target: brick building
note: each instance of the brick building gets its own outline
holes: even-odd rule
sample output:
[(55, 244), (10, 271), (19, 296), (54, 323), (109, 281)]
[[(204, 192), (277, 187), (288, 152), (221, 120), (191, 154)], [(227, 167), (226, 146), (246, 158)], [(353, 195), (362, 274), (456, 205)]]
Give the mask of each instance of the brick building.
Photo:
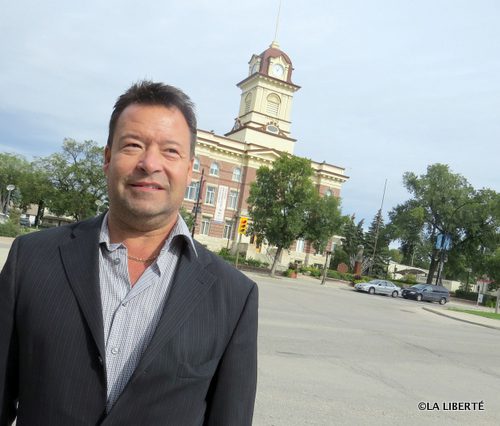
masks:
[[(189, 211), (193, 211), (197, 200), (201, 180), (200, 202), (197, 216), (195, 238), (213, 251), (224, 247), (234, 249), (238, 238), (236, 227), (240, 216), (247, 216), (248, 210), (246, 201), (249, 195), (250, 185), (255, 179), (257, 169), (261, 166), (271, 166), (282, 152), (293, 154), (296, 140), (291, 137), (291, 110), (294, 92), (301, 88), (292, 82), (293, 67), (290, 59), (274, 41), (269, 48), (259, 55), (253, 55), (249, 62), (248, 76), (236, 85), (242, 90), (239, 112), (231, 131), (222, 136), (199, 129), (192, 181), (185, 194), (184, 207)], [(327, 196), (340, 196), (342, 184), (348, 180), (343, 168), (323, 162), (311, 162), (315, 172), (314, 181), (320, 194)], [(315, 253), (308, 243), (299, 240), (288, 252), (284, 252), (280, 263), (285, 265), (291, 261), (324, 264), (324, 256)], [(250, 236), (244, 236), (240, 248), (249, 257), (270, 262), (274, 252), (269, 246), (257, 247)]]

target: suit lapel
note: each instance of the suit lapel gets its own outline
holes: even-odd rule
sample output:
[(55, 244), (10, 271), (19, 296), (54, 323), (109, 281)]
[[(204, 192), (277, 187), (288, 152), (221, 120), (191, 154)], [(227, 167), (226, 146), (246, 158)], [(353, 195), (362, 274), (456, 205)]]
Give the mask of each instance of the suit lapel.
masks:
[(216, 277), (207, 271), (202, 263), (199, 261), (191, 248), (186, 247), (183, 251), (179, 263), (162, 315), (152, 339), (145, 351), (131, 379), (131, 382), (137, 376), (142, 374), (149, 364), (158, 354), (166, 343), (176, 332), (179, 328), (190, 315), (196, 306), (204, 297), (211, 287), (214, 282)]
[(100, 355), (104, 358), (105, 351), (104, 346), (104, 338), (102, 314), (99, 281), (99, 268), (98, 264), (99, 248), (98, 240), (99, 236), (100, 225), (102, 221), (102, 217), (88, 222), (84, 222), (78, 225), (74, 232), (72, 239), (60, 246), (60, 252), (67, 276), (70, 284), (98, 348)]

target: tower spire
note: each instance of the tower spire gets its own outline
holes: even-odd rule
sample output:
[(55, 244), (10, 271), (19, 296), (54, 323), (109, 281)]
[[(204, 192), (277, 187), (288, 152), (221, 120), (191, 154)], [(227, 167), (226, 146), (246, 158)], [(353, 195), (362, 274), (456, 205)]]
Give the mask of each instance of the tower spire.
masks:
[(281, 0), (279, 0), (278, 12), (277, 15), (276, 22), (274, 39), (270, 47), (279, 48), (279, 44), (277, 40), (279, 24), (280, 15), (281, 7)]

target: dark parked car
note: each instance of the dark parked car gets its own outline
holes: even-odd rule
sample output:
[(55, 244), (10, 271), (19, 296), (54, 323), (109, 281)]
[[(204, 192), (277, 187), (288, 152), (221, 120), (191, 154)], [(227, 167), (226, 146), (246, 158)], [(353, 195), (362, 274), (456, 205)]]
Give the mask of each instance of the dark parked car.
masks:
[(417, 300), (418, 301), (423, 301), (421, 300), (432, 302), (436, 301), (443, 305), (448, 302), (450, 297), (448, 289), (442, 286), (437, 285), (425, 284), (419, 284), (411, 287), (403, 289), (402, 293), (402, 297), (406, 299), (408, 298)]

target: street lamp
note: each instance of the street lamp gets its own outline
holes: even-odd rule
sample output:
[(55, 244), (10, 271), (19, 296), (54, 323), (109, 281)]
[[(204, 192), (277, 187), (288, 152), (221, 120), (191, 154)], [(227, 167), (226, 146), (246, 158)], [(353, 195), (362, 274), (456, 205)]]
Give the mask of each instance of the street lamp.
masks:
[(100, 207), (105, 203), (101, 200), (97, 199), (95, 202), (95, 204), (97, 207), (96, 212), (96, 216), (98, 216), (100, 212)]
[(6, 204), (5, 204), (3, 213), (7, 215), (8, 215), (9, 211), (9, 207), (10, 201), (11, 192), (15, 189), (15, 185), (11, 184), (8, 184), (6, 188), (8, 192), (7, 197)]

